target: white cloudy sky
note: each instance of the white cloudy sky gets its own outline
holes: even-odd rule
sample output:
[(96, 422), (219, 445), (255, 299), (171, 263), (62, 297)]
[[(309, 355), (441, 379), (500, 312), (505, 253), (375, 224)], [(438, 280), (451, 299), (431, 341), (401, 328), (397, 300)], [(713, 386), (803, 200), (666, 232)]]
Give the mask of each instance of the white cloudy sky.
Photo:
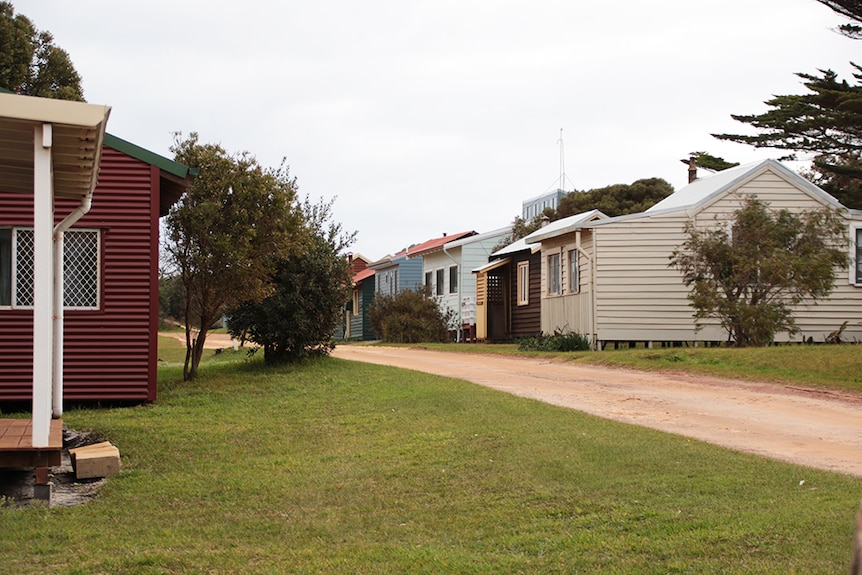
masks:
[(17, 12), (28, 16), (40, 30), (50, 31), (81, 73), (87, 101), (113, 107), (107, 131), (169, 158), (173, 132), (198, 132), (203, 142), (218, 142), (230, 151), (251, 151), (263, 165), (276, 167), (285, 157), (305, 196), (336, 199), (336, 219), (360, 234), (352, 249), (373, 259), (441, 234), (466, 230), (487, 231), (508, 225), (521, 209), (521, 201), (557, 187), (560, 180), (560, 132), (563, 128), (566, 189), (586, 189), (660, 176), (679, 189), (686, 183), (686, 169), (679, 161), (692, 151), (704, 151), (743, 163), (781, 154), (715, 140), (709, 134), (745, 130), (729, 114), (762, 112), (770, 95), (805, 92), (795, 73), (831, 68), (849, 78), (849, 60), (860, 61), (861, 45), (830, 30), (845, 20), (814, 0), (664, 0), (646, 1), (510, 0), (265, 0), (222, 1), (12, 0)]

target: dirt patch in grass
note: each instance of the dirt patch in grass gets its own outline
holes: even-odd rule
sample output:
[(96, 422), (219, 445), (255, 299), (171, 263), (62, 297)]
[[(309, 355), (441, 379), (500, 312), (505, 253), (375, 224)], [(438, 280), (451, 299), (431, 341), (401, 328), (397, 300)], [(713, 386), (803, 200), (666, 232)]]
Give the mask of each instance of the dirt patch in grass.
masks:
[[(88, 502), (96, 496), (100, 487), (105, 484), (106, 478), (77, 479), (73, 470), (69, 450), (103, 441), (96, 434), (64, 429), (62, 458), (61, 465), (51, 468), (52, 497), (50, 503), (50, 507), (66, 507), (78, 505)], [(0, 505), (8, 507), (22, 507), (35, 503), (43, 503), (34, 498), (35, 473), (33, 469), (0, 469)]]

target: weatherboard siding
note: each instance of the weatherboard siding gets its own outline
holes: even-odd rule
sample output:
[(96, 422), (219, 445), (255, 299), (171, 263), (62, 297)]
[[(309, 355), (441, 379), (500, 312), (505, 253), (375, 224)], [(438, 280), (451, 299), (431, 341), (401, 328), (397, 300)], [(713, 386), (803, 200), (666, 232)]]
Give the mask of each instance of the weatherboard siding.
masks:
[(624, 221), (597, 227), (595, 231), (598, 256), (596, 260), (596, 330), (598, 340), (639, 340), (652, 341), (681, 340), (690, 341), (705, 337), (721, 339), (720, 334), (716, 335), (709, 328), (696, 335), (691, 309), (687, 298), (688, 290), (684, 285), (678, 270), (669, 266), (669, 257), (673, 250), (685, 240), (683, 229), (687, 219), (683, 213)]
[[(573, 232), (542, 241), (541, 260), (541, 331), (545, 334), (552, 334), (556, 332), (574, 332), (589, 336), (593, 334), (593, 305), (592, 294), (593, 260), (595, 255), (593, 233), (590, 229), (581, 230), (580, 245), (581, 253), (578, 261), (579, 275), (579, 289), (575, 294), (569, 291), (569, 275), (567, 263), (567, 253), (578, 248), (577, 235)], [(559, 295), (549, 294), (548, 277), (549, 254), (560, 254), (561, 267), (560, 276), (561, 291)]]
[[(511, 318), (509, 332), (509, 337), (517, 338), (534, 336), (541, 331), (541, 251), (532, 254), (528, 251), (512, 258), (512, 262), (507, 266), (509, 271), (509, 306)], [(518, 305), (518, 265), (523, 262), (529, 262), (529, 289), (527, 305)]]
[[(73, 228), (100, 229), (101, 248), (100, 308), (94, 311), (66, 310), (64, 338), (64, 398), (68, 401), (146, 401), (155, 399), (157, 350), (156, 316), (158, 248), (159, 169), (110, 148), (103, 147), (99, 179), (91, 210)], [(0, 368), (0, 401), (30, 401), (32, 387), (32, 310), (0, 310)], [(0, 225), (31, 225), (32, 196), (0, 193)], [(54, 219), (58, 221), (78, 205), (74, 202), (57, 199)]]
[[(725, 341), (728, 335), (715, 319), (701, 320), (701, 330), (695, 329), (694, 312), (687, 297), (690, 290), (683, 284), (679, 269), (669, 266), (671, 252), (685, 241), (684, 226), (689, 219), (685, 211), (615, 222), (596, 228), (598, 253), (596, 282), (597, 288), (596, 317), (598, 340), (603, 341), (627, 340), (646, 341)], [(850, 320), (845, 337), (862, 339), (862, 289), (849, 285), (846, 270), (836, 272), (836, 286), (830, 297), (822, 300), (816, 305), (803, 305), (794, 307), (794, 314), (801, 332), (792, 338), (786, 333), (776, 334), (776, 341), (799, 341), (803, 338), (823, 341), (826, 335), (840, 326), (843, 321)], [(823, 207), (823, 203), (774, 173), (767, 171), (734, 191), (714, 201), (695, 216), (693, 221), (701, 228), (725, 226), (746, 196), (754, 194), (771, 208), (798, 211)]]

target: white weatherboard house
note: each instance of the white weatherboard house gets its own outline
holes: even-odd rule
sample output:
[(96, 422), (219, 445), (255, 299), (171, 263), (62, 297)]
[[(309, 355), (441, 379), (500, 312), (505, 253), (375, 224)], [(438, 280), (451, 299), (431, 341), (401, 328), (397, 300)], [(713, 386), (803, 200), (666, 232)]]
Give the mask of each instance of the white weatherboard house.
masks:
[(701, 331), (696, 330), (694, 312), (687, 297), (689, 292), (678, 269), (669, 266), (669, 255), (687, 239), (683, 228), (690, 220), (703, 229), (726, 225), (746, 197), (755, 196), (771, 208), (798, 211), (825, 207), (839, 210), (847, 225), (847, 248), (851, 260), (849, 270), (840, 270), (832, 294), (816, 304), (804, 302), (793, 309), (800, 333), (792, 337), (785, 333), (776, 334), (776, 341), (800, 341), (804, 338), (820, 341), (847, 321), (844, 338), (862, 340), (862, 249), (862, 211), (846, 209), (833, 197), (775, 160), (767, 160), (726, 170), (688, 185), (643, 213), (569, 224), (563, 219), (526, 237), (528, 244), (540, 243), (542, 253), (541, 322), (542, 332), (573, 331), (590, 336), (597, 347), (617, 341), (669, 342), (727, 341), (727, 334), (715, 320), (703, 320)]
[(422, 255), (424, 284), (429, 287), (438, 304), (444, 311), (450, 308), (454, 313), (452, 328), (457, 330), (465, 326), (476, 326), (476, 278), (472, 270), (486, 264), (491, 253), (498, 244), (511, 233), (511, 228), (507, 227), (480, 234), (460, 238), (446, 243), (436, 249), (424, 251)]

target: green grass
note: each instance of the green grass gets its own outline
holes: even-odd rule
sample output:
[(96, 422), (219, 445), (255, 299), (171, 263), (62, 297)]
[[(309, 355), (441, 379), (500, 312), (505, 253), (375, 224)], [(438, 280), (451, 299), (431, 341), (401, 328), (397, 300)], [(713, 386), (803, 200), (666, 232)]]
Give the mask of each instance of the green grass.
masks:
[(862, 345), (791, 345), (756, 348), (670, 348), (609, 350), (594, 352), (551, 353), (545, 352), (519, 352), (515, 344), (421, 344), (423, 348), (462, 352), (551, 358), (563, 361), (655, 371), (675, 371), (724, 377), (792, 384), (862, 393)]
[(732, 452), (688, 439), (613, 422), (453, 380), (397, 369), (328, 359), (272, 370), (231, 351), (205, 364), (196, 383), (180, 382), (181, 365), (162, 366), (159, 403), (129, 408), (69, 410), (63, 418), (72, 428), (96, 430), (121, 448), (124, 471), (110, 479), (96, 500), (76, 508), (0, 509), (0, 573), (123, 574), (215, 573), (662, 573), (843, 573), (849, 563), (855, 511), (862, 493), (862, 480)]

